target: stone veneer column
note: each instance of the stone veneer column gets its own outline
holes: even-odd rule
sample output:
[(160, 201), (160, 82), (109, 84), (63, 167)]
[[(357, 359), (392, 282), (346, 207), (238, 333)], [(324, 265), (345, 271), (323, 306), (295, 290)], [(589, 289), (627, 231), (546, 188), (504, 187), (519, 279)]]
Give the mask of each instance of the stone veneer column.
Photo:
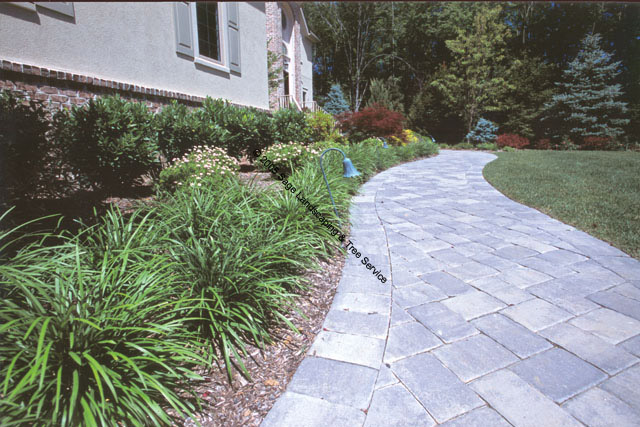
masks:
[[(282, 31), (281, 8), (278, 2), (265, 2), (266, 22), (266, 31), (268, 43), (268, 50), (274, 52), (279, 55), (278, 60), (274, 66), (282, 68), (283, 66), (283, 60), (281, 56), (282, 50)], [(269, 103), (272, 110), (277, 108), (279, 96), (284, 95), (283, 71), (280, 71), (280, 84), (276, 90), (269, 90)]]
[(301, 53), (302, 49), (301, 30), (300, 22), (296, 18), (294, 29), (294, 35), (293, 33), (295, 49), (293, 61), (295, 62), (295, 97), (298, 102), (302, 108), (302, 86), (301, 63)]

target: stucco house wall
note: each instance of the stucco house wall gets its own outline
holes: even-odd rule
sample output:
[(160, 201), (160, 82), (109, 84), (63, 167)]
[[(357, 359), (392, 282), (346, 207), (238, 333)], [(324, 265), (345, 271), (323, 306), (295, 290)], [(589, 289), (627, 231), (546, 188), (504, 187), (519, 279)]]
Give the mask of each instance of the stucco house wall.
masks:
[(63, 88), (56, 94), (49, 88), (49, 94), (68, 98), (74, 103), (83, 103), (80, 91), (87, 97), (105, 88), (131, 92), (132, 97), (142, 95), (162, 101), (171, 97), (196, 102), (207, 96), (229, 99), (232, 103), (269, 109), (269, 94), (267, 76), (266, 27), (265, 4), (261, 2), (238, 3), (241, 68), (240, 73), (220, 71), (195, 63), (193, 59), (176, 53), (176, 26), (173, 3), (86, 3), (74, 2), (74, 18), (37, 6), (32, 10), (5, 3), (0, 5), (0, 57), (3, 73), (0, 78), (0, 89), (22, 90), (34, 97), (39, 94), (42, 99), (46, 93), (45, 87)]

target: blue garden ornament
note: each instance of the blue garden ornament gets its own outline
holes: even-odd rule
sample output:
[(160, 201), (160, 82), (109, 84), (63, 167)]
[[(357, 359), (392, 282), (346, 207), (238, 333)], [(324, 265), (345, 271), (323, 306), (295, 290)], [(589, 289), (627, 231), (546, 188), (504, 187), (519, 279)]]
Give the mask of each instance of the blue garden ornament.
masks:
[(383, 146), (382, 148), (386, 149), (390, 147), (388, 145), (386, 139), (387, 138), (381, 138), (383, 142)]
[(337, 148), (328, 148), (322, 152), (319, 158), (319, 162), (323, 175), (329, 194), (335, 213), (338, 219), (340, 226), (340, 219), (330, 188), (322, 162), (324, 155), (331, 150), (340, 152), (343, 156), (343, 177), (348, 178), (354, 177), (360, 175), (360, 173), (355, 167), (350, 159), (346, 157), (346, 154), (341, 150)]

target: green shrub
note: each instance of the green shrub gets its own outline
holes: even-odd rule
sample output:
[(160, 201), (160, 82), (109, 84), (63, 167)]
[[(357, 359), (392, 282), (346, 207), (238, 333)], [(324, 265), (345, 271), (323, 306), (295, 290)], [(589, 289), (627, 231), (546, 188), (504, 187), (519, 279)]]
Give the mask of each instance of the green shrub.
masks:
[(56, 141), (61, 144), (64, 159), (79, 182), (107, 192), (116, 192), (128, 189), (133, 185), (135, 179), (144, 174), (155, 172), (159, 165), (157, 146), (157, 136), (152, 116), (145, 104), (126, 101), (116, 96), (99, 98), (81, 107), (75, 107), (70, 111), (63, 110), (56, 114), (54, 121), (54, 133)]
[(504, 146), (506, 147), (502, 147), (502, 151), (508, 152), (512, 152), (517, 151), (515, 148), (508, 146)]
[(292, 142), (299, 144), (307, 145), (312, 141), (311, 136), (311, 132), (304, 113), (294, 109), (280, 109), (273, 114), (273, 139), (275, 144), (286, 144)]
[(462, 142), (458, 144), (457, 144), (451, 148), (458, 149), (473, 149), (475, 148), (474, 145), (468, 142)]
[(158, 133), (158, 145), (164, 156), (169, 160), (181, 157), (194, 147), (200, 145), (222, 147), (226, 148), (228, 144), (229, 132), (213, 122), (203, 109), (192, 110), (185, 105), (174, 101), (169, 105), (165, 107), (155, 116)]
[[(2, 204), (12, 205), (26, 199), (32, 198), (50, 187), (55, 178), (53, 173), (46, 173), (53, 171), (50, 156), (52, 147), (47, 146), (46, 133), (49, 129), (49, 124), (44, 109), (34, 102), (25, 104), (8, 92), (2, 92), (0, 96), (0, 209), (4, 208)], [(1, 192), (6, 193), (4, 198)]]
[(476, 148), (480, 150), (485, 150), (494, 151), (498, 150), (499, 146), (495, 143), (479, 143)]
[(0, 265), (0, 283), (5, 294), (0, 301), (0, 370), (2, 378), (0, 425), (156, 425), (173, 423), (166, 409), (171, 407), (180, 416), (192, 416), (199, 407), (199, 400), (193, 388), (200, 378), (194, 370), (206, 364), (196, 339), (185, 327), (186, 316), (175, 313), (177, 284), (170, 259), (165, 255), (141, 256), (135, 247), (124, 244), (121, 249), (99, 259), (94, 267), (87, 260), (87, 252), (78, 241), (67, 240), (56, 247), (46, 248), (33, 245), (24, 248), (15, 257)]
[(251, 155), (257, 149), (261, 150), (273, 143), (273, 120), (266, 112), (251, 108), (237, 107), (221, 99), (214, 100), (207, 97), (202, 105), (206, 116), (210, 118), (212, 122), (224, 129), (228, 132), (228, 138), (224, 141), (226, 145), (220, 147), (226, 150), (227, 154), (238, 159), (245, 155)]
[(306, 118), (309, 128), (311, 139), (314, 142), (327, 141), (341, 144), (348, 143), (345, 137), (341, 135), (337, 127), (337, 123), (331, 114), (326, 113), (323, 111), (316, 111), (315, 113), (306, 113)]
[(171, 191), (177, 187), (186, 186), (201, 186), (204, 179), (211, 180), (226, 175), (231, 175), (239, 170), (239, 164), (237, 160), (227, 155), (223, 149), (215, 147), (199, 146), (194, 147), (181, 158), (176, 160), (172, 165), (162, 170), (159, 176), (158, 183), (161, 189)]
[(468, 142), (475, 144), (486, 142), (492, 142), (496, 140), (497, 136), (498, 126), (494, 123), (490, 121), (483, 118), (480, 118), (476, 125), (474, 129), (469, 132), (465, 137)]

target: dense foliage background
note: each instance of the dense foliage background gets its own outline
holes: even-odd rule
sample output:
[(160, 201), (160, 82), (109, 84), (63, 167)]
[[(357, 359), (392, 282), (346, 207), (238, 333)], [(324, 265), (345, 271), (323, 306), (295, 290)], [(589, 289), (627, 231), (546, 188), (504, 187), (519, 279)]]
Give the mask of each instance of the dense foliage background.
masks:
[(571, 65), (579, 56), (588, 57), (583, 41), (588, 34), (600, 34), (600, 48), (611, 57), (611, 63), (619, 62), (618, 75), (614, 72), (610, 84), (620, 84), (620, 102), (627, 102), (621, 141), (637, 143), (640, 138), (640, 5), (628, 3), (545, 3), (524, 2), (495, 4), (483, 3), (315, 2), (304, 4), (305, 12), (312, 30), (322, 41), (316, 45), (314, 68), (314, 86), (321, 99), (336, 82), (341, 86), (352, 110), (359, 111), (366, 105), (387, 100), (386, 107), (406, 114), (410, 128), (434, 135), (438, 141), (459, 143), (481, 118), (497, 123), (500, 134), (515, 134), (529, 139), (533, 143), (551, 137), (553, 145), (565, 142), (562, 130), (545, 124), (543, 118), (545, 107), (567, 87), (566, 72), (578, 64)]

